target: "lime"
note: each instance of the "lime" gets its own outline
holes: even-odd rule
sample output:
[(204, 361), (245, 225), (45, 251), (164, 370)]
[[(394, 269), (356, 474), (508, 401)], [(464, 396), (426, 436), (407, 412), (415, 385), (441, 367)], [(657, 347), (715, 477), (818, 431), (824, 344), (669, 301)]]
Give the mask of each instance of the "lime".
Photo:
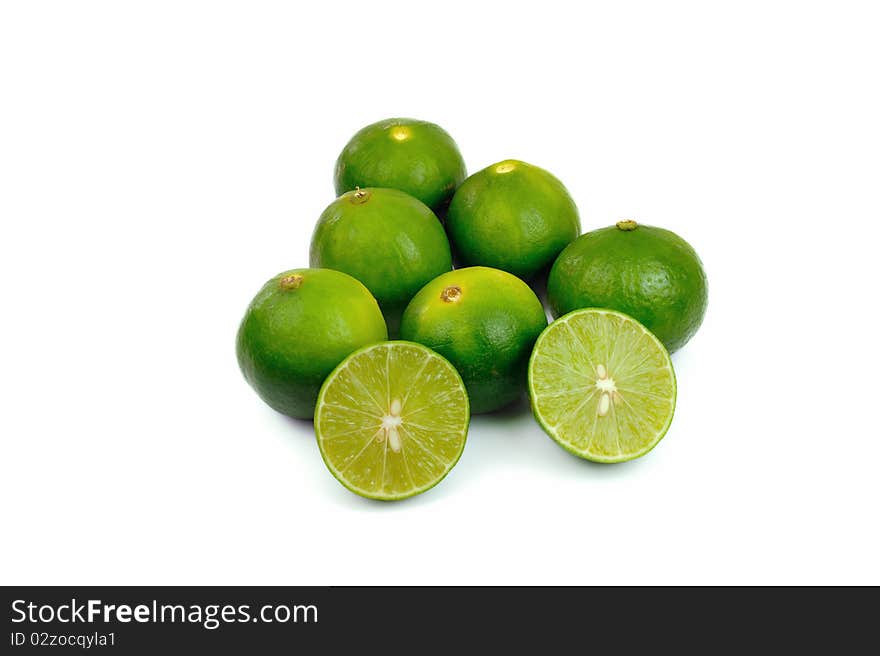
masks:
[(470, 399), (471, 410), (476, 413), (489, 412), (510, 403), (522, 395), (525, 389), (527, 363), (533, 344), (547, 323), (543, 307), (533, 291), (519, 278), (500, 270), (483, 267), (470, 267), (443, 274), (425, 286), (412, 300), (403, 315), (401, 334), (403, 338), (429, 346), (450, 360), (462, 376)]
[(466, 177), (465, 163), (454, 140), (439, 126), (429, 122), (405, 118), (392, 118), (366, 126), (354, 135), (340, 154), (335, 167), (335, 184), (337, 195), (361, 187), (383, 187), (401, 190), (417, 198), (437, 212), (444, 212), (456, 188)]
[(465, 445), (469, 419), (468, 398), (460, 376), (447, 360), (424, 346), (402, 341), (396, 341), (369, 346), (350, 355), (329, 376), (321, 389), (315, 412), (315, 429), (320, 452), (329, 470), (348, 489), (362, 496), (383, 500), (403, 499), (428, 490), (445, 477), (459, 459)]
[(700, 260), (693, 248), (679, 236), (665, 229), (637, 224), (629, 220), (582, 235), (562, 252), (553, 266), (547, 284), (548, 299), (554, 316), (560, 316), (577, 308), (600, 307), (615, 309), (630, 315), (642, 323), (659, 338), (671, 353), (680, 348), (695, 334), (701, 323), (707, 306), (707, 279)]
[(480, 171), (469, 177), (455, 193), (446, 220), (446, 226), (458, 258), (464, 265), (481, 265), (501, 269), (527, 280), (549, 267), (562, 249), (580, 234), (580, 222), (577, 207), (566, 189), (558, 179), (544, 169), (516, 160), (505, 160)]
[(240, 368), (248, 382), (268, 405), (284, 414), (301, 418), (311, 418), (320, 387), (327, 375), (350, 353), (366, 345), (387, 339), (386, 326), (376, 301), (359, 281), (341, 272), (316, 269), (297, 269), (282, 273), (269, 280), (255, 297), (246, 311), (237, 335), (237, 355)]
[(324, 211), (318, 221), (312, 239), (310, 253), (310, 266), (336, 269), (355, 277), (367, 287), (377, 300), (386, 318), (390, 333), (395, 334), (404, 308), (418, 290), (435, 277), (452, 269), (450, 249), (444, 229), (432, 211), (420, 201), (396, 189), (365, 188), (343, 194)]
[(636, 458), (650, 451), (666, 433), (672, 420), (676, 401), (676, 381), (669, 355), (657, 338), (634, 318), (615, 311), (591, 308), (572, 312), (552, 323), (537, 340), (528, 369), (529, 391), (534, 415), (545, 431), (564, 448), (577, 456), (597, 462), (620, 462)]

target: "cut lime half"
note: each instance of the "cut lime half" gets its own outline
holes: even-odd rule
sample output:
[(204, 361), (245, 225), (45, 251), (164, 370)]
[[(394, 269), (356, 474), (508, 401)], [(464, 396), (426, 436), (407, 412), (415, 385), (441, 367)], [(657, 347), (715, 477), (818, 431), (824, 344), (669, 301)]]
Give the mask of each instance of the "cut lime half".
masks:
[(530, 360), (528, 374), (529, 390), (533, 412), (540, 425), (561, 446), (575, 455), (596, 462), (610, 463), (627, 461), (643, 455), (655, 447), (671, 425), (676, 401), (676, 383), (672, 364), (667, 351), (657, 338), (640, 323), (627, 315), (611, 310), (590, 308), (572, 312), (553, 322), (538, 338)]
[(445, 477), (459, 459), (465, 445), (469, 419), (468, 395), (458, 372), (446, 359), (428, 348), (411, 342), (393, 341), (368, 346), (350, 355), (330, 374), (319, 392), (315, 415), (315, 429), (320, 452), (331, 473), (348, 489), (364, 497), (383, 500), (404, 499), (428, 490)]

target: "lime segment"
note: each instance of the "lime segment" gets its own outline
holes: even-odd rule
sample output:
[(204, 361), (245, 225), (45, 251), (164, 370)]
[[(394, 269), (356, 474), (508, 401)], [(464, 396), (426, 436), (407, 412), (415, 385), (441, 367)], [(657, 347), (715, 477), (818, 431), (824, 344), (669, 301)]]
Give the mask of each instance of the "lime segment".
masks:
[(529, 365), (529, 392), (535, 417), (547, 433), (566, 450), (588, 460), (611, 463), (634, 459), (650, 451), (666, 433), (672, 420), (676, 401), (676, 380), (669, 355), (657, 338), (635, 319), (618, 312), (602, 309), (585, 309), (572, 312), (552, 323), (537, 340)]
[(459, 459), (464, 448), (469, 420), (469, 408), (466, 390), (458, 373), (450, 363), (434, 351), (415, 343), (396, 341), (373, 345), (356, 352), (343, 361), (328, 377), (319, 394), (315, 416), (315, 429), (320, 452), (331, 473), (348, 489), (365, 497), (383, 500), (403, 499), (426, 491), (445, 477)]

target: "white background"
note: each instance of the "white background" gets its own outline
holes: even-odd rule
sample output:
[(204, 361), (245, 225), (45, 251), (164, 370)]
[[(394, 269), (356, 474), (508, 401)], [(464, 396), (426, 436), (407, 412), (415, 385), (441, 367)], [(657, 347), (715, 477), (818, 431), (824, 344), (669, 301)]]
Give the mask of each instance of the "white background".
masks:
[[(7, 584), (321, 584), (880, 583), (877, 281), (880, 204), (879, 16), (869, 3), (698, 2), (308, 3), (153, 2), (4, 2), (0, 11), (0, 282), (2, 293), (0, 408), (0, 582)], [(310, 423), (287, 419), (264, 407), (237, 370), (233, 340), (244, 307), (266, 279), (286, 268), (305, 266), (312, 224), (332, 198), (335, 156), (358, 127), (392, 115), (437, 121), (457, 139), (471, 173), (503, 158), (516, 157), (552, 170), (579, 203), (585, 231), (628, 217), (674, 230), (690, 241), (704, 260), (710, 283), (710, 308), (700, 333), (675, 357), (680, 397), (671, 431), (651, 454), (627, 465), (596, 466), (569, 456), (540, 431), (525, 405), (500, 415), (475, 417), (463, 459), (440, 487), (397, 505), (364, 501), (343, 489), (321, 464)]]

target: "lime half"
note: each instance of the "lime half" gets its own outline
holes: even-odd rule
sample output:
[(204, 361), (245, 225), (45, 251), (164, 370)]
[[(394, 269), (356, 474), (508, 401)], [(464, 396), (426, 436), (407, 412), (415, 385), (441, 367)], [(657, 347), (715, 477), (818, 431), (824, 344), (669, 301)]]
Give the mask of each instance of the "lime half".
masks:
[(655, 447), (671, 425), (676, 401), (676, 383), (672, 364), (667, 351), (657, 338), (640, 323), (627, 315), (611, 310), (590, 308), (571, 312), (551, 324), (537, 340), (530, 360), (528, 375), (530, 399), (535, 417), (546, 432), (565, 449), (578, 456), (592, 461), (609, 463), (627, 461), (643, 455)]
[(315, 415), (315, 429), (320, 452), (331, 473), (348, 489), (365, 497), (383, 500), (403, 499), (428, 490), (445, 477), (459, 459), (465, 445), (469, 419), (469, 403), (464, 385), (457, 371), (446, 359), (428, 348), (411, 342), (393, 341), (368, 346), (350, 355), (330, 374), (319, 392)]

